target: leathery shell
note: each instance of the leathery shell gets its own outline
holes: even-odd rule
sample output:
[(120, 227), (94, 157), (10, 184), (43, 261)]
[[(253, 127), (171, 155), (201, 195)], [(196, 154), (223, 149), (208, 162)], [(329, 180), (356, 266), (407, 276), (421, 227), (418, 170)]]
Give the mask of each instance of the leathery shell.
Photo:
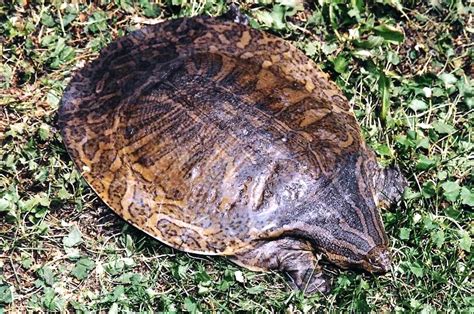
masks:
[[(111, 43), (96, 60), (88, 64), (73, 77), (62, 99), (59, 111), (59, 123), (67, 150), (89, 184), (105, 203), (128, 222), (170, 246), (184, 251), (205, 254), (231, 255), (244, 250), (255, 240), (276, 237), (288, 231), (289, 221), (298, 217), (288, 217), (288, 208), (304, 208), (305, 201), (337, 174), (338, 164), (348, 156), (365, 156), (360, 162), (375, 163), (375, 159), (362, 140), (359, 127), (342, 93), (312, 61), (289, 43), (275, 36), (235, 23), (207, 17), (198, 17), (169, 21), (136, 31)], [(359, 189), (371, 191), (368, 184)]]

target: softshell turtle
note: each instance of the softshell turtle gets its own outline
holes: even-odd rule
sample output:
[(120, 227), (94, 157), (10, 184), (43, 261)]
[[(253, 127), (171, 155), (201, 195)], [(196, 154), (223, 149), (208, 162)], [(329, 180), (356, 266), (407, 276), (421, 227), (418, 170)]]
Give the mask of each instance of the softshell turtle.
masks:
[(356, 267), (372, 272), (386, 272), (390, 264), (386, 236), (378, 208), (381, 203), (390, 203), (398, 199), (406, 182), (397, 169), (380, 169), (372, 151), (366, 146), (354, 115), (341, 91), (302, 52), (278, 37), (233, 22), (211, 17), (195, 17), (171, 20), (136, 31), (111, 43), (96, 60), (83, 67), (71, 80), (62, 98), (59, 111), (59, 123), (68, 152), (90, 186), (110, 208), (128, 222), (169, 246), (190, 253), (227, 256), (236, 263), (252, 270), (278, 270), (288, 273), (293, 285), (310, 293), (328, 291), (328, 281), (318, 265), (318, 255), (343, 268)]

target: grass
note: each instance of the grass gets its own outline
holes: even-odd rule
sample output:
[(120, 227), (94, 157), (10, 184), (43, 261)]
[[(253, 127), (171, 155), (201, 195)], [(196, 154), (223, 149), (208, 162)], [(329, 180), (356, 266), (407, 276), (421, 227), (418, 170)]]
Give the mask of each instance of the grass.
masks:
[(474, 167), (473, 123), (473, 8), (459, 0), (439, 0), (427, 2), (392, 0), (378, 0), (373, 2), (334, 0), (309, 1), (285, 0), (236, 1), (251, 18), (251, 25), (266, 30), (291, 41), (328, 72), (349, 98), (369, 144), (374, 148), (382, 164), (398, 163), (411, 183), (399, 205), (383, 212), (383, 218), (390, 238), (395, 268), (388, 275), (378, 276), (326, 267), (334, 281), (334, 288), (328, 296), (305, 296), (290, 290), (282, 275), (249, 272), (219, 257), (192, 256), (166, 247), (125, 223), (104, 206), (82, 179), (65, 151), (55, 122), (59, 99), (72, 73), (86, 62), (97, 56), (99, 50), (110, 41), (140, 27), (174, 17), (201, 14), (219, 15), (227, 9), (223, 0), (181, 0), (157, 1), (102, 0), (99, 4), (65, 4), (61, 2), (15, 0), (0, 3), (0, 311), (107, 311), (114, 313), (125, 311), (212, 311), (227, 312), (239, 310), (266, 312), (323, 310), (413, 312), (474, 312), (472, 273), (472, 249), (474, 192), (472, 175)]

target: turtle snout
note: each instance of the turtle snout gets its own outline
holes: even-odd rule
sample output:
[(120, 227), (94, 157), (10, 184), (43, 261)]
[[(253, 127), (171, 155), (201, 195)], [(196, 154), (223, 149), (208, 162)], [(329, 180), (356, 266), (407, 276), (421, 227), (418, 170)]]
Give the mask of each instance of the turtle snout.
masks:
[(383, 246), (375, 246), (368, 254), (369, 271), (373, 273), (385, 273), (389, 271), (391, 267), (391, 261), (390, 254), (387, 248)]

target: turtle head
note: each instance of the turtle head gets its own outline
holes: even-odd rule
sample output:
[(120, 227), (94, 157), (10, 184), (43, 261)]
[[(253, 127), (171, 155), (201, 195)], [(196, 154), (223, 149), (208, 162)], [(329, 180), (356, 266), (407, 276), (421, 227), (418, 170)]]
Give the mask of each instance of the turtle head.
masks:
[[(385, 273), (391, 270), (391, 259), (387, 241), (383, 240), (383, 242), (375, 245), (368, 243), (374, 243), (372, 239), (371, 240), (366, 236), (360, 234), (356, 237), (349, 237), (345, 240), (335, 240), (334, 243), (319, 243), (318, 247), (324, 254), (328, 261), (342, 268), (357, 268), (372, 273)], [(359, 238), (356, 240), (353, 238)]]
[(308, 222), (309, 236), (317, 250), (322, 251), (329, 262), (333, 263), (343, 268), (358, 268), (373, 273), (384, 273), (390, 269), (390, 255), (388, 250), (389, 244), (381, 216), (380, 210), (373, 194), (377, 192), (370, 186), (372, 179), (369, 174), (363, 166), (363, 157), (355, 155), (348, 158), (341, 165), (333, 177), (329, 179), (321, 180), (319, 187), (311, 206), (305, 214), (309, 216)]

